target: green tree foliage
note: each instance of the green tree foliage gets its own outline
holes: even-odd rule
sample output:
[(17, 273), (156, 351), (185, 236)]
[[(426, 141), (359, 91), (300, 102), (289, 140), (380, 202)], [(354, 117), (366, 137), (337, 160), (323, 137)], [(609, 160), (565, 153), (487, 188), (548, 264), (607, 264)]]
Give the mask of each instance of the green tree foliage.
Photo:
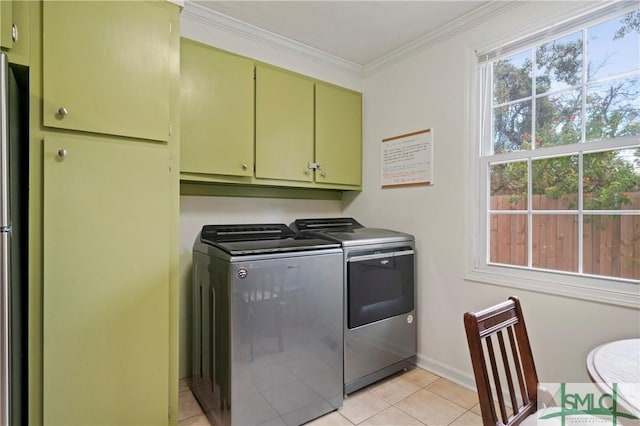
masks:
[(622, 19), (622, 24), (620, 28), (616, 33), (614, 39), (615, 40), (625, 37), (628, 34), (635, 32), (640, 34), (640, 10), (636, 10), (625, 15)]
[(564, 42), (560, 41), (554, 41), (539, 46), (536, 50), (536, 64), (539, 70), (543, 70), (544, 73), (536, 75), (537, 93), (543, 93), (551, 89), (551, 84), (553, 80), (571, 86), (581, 83), (582, 71), (582, 39), (577, 39)]
[[(582, 118), (582, 83), (584, 62), (581, 35), (577, 34), (536, 47), (534, 65), (531, 53), (495, 62), (493, 66), (494, 86), (494, 105), (508, 104), (494, 109), (494, 150), (496, 154), (544, 147), (577, 143), (581, 141), (583, 124), (587, 140), (606, 139), (640, 135), (640, 76), (625, 77), (587, 86), (586, 116)], [(632, 153), (628, 151), (610, 151), (584, 154), (583, 163), (583, 189), (585, 209), (613, 210), (631, 207), (632, 201), (629, 194), (640, 190), (640, 147)], [(576, 208), (579, 188), (578, 155), (570, 155), (532, 161), (531, 178), (532, 195), (543, 194), (554, 199), (565, 199), (569, 208)], [(527, 195), (527, 164), (524, 160), (491, 166), (491, 195), (511, 195), (511, 201), (516, 202)], [(612, 37), (612, 42), (629, 34), (640, 33), (640, 11), (634, 11), (621, 18), (621, 26)], [(588, 75), (594, 74), (606, 64), (590, 64)], [(535, 122), (532, 122), (532, 96), (536, 95)], [(533, 69), (535, 65), (536, 94), (533, 91)], [(543, 95), (552, 90), (552, 96)]]
[(618, 80), (610, 82), (603, 89), (589, 92), (587, 96), (587, 104), (588, 120), (586, 124), (586, 130), (587, 140), (592, 140), (625, 136), (640, 135), (640, 107), (637, 100), (640, 90), (639, 77), (635, 77), (635, 81), (631, 80)]
[(637, 154), (635, 163), (630, 163), (616, 155), (615, 151), (584, 154), (583, 166), (584, 170), (583, 177), (584, 195), (584, 209), (614, 210), (632, 207), (632, 201), (629, 193), (640, 191), (640, 162)]

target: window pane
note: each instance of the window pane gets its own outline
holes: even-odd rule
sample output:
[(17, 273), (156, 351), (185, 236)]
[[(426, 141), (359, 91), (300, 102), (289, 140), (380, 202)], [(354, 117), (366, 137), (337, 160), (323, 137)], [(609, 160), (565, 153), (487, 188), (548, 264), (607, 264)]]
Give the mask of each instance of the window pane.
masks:
[(496, 108), (494, 111), (494, 153), (497, 154), (530, 149), (531, 145), (531, 114), (532, 110), (531, 106), (532, 102), (530, 100)]
[(584, 210), (640, 210), (640, 148), (584, 154), (583, 165), (583, 182)]
[(549, 42), (540, 46), (536, 50), (536, 93), (539, 94), (552, 90), (554, 91), (571, 87), (581, 84), (582, 80), (582, 31), (560, 39)]
[(578, 208), (578, 168), (579, 156), (572, 156), (549, 158), (532, 161), (532, 208), (535, 210), (573, 210)]
[(523, 161), (500, 164), (494, 164), (489, 166), (490, 179), (491, 183), (490, 206), (490, 210), (520, 210), (527, 209), (527, 162)]
[(577, 215), (534, 215), (532, 219), (532, 266), (538, 268), (574, 272), (578, 272), (578, 224)]
[(493, 89), (494, 97), (494, 104), (497, 105), (531, 96), (532, 94), (532, 69), (531, 50), (529, 50), (493, 63), (493, 79), (494, 85)]
[(527, 216), (519, 214), (492, 214), (490, 220), (490, 262), (511, 265), (524, 266), (528, 265), (527, 253), (528, 245)]
[(640, 18), (640, 11), (636, 11), (587, 29), (587, 36), (588, 74), (589, 81), (595, 80), (639, 69), (640, 65), (640, 34), (637, 29)]
[(640, 135), (640, 76), (632, 76), (625, 78), (612, 80), (598, 84), (590, 85), (587, 89), (587, 122), (586, 132), (587, 140), (610, 138), (632, 135)]
[(584, 216), (583, 235), (583, 272), (589, 274), (640, 280), (640, 215), (596, 216)]
[(581, 128), (582, 124), (581, 115), (582, 107), (581, 102), (581, 91), (576, 90), (562, 92), (554, 95), (540, 97), (536, 99), (536, 131), (535, 135), (536, 147), (543, 147), (559, 145), (572, 144), (580, 142), (582, 133)]
[(549, 41), (542, 32), (517, 44), (529, 48), (497, 61), (481, 64), (483, 87), (492, 87), (481, 102), (482, 164), (487, 164), (489, 179), (480, 183), (486, 198), (487, 211), (482, 216), (488, 243), (482, 254), (490, 264), (595, 276), (640, 280), (640, 8), (632, 12), (599, 24), (576, 24), (568, 35)]

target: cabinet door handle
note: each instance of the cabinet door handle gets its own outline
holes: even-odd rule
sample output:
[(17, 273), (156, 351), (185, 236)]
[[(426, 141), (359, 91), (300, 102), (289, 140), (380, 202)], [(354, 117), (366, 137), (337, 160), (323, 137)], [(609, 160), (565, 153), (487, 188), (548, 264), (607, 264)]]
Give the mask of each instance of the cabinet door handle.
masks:
[(248, 164), (246, 163), (242, 163), (242, 170), (246, 171), (247, 169), (248, 171)]
[(18, 28), (14, 23), (12, 26), (12, 38), (13, 42), (17, 42), (18, 40)]
[(308, 170), (306, 170), (305, 169), (304, 174), (308, 176), (309, 174), (310, 176), (310, 171)]
[(58, 114), (63, 117), (67, 115), (68, 113), (68, 109), (64, 107), (60, 107), (58, 110)]
[(319, 174), (321, 174), (321, 177), (324, 177), (322, 178), (326, 177), (326, 172), (323, 171)]
[(58, 157), (63, 158), (67, 156), (68, 155), (68, 151), (65, 149), (59, 149), (57, 155), (58, 153)]

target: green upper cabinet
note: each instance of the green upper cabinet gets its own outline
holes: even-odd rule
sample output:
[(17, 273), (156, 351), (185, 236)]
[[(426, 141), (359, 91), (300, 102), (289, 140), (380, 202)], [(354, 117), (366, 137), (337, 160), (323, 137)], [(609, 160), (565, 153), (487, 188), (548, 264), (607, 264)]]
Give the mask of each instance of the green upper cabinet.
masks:
[(0, 46), (8, 55), (9, 62), (24, 65), (29, 65), (29, 31), (30, 13), (31, 1), (0, 0)]
[(317, 83), (315, 95), (315, 162), (320, 164), (320, 168), (315, 172), (315, 179), (317, 183), (352, 185), (361, 186), (362, 132), (362, 94), (333, 86)]
[(7, 49), (13, 48), (13, 38), (12, 34), (13, 30), (13, 0), (4, 0), (0, 2), (0, 47)]
[(187, 39), (181, 39), (181, 181), (186, 182), (232, 183), (257, 186), (303, 188), (331, 190), (361, 190), (362, 152), (362, 94), (319, 81), (305, 76), (230, 53)]
[(254, 167), (254, 65), (252, 60), (232, 54), (183, 38), (181, 42), (181, 160), (180, 170), (184, 173), (211, 174), (238, 176), (252, 176)]
[(280, 69), (276, 69), (268, 66), (258, 65), (256, 69), (256, 178), (309, 182), (313, 182), (313, 174), (309, 167), (309, 163), (314, 161), (314, 81)]
[(44, 1), (43, 8), (43, 101), (44, 126), (153, 140), (168, 141), (170, 132), (170, 53), (171, 11), (175, 6), (166, 2), (126, 1)]

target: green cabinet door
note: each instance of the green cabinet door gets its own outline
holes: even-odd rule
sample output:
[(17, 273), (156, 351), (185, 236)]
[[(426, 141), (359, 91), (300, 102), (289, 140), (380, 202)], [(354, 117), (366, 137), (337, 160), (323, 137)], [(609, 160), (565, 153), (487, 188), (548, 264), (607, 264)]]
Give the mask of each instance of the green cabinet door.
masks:
[(0, 47), (8, 49), (12, 48), (13, 46), (12, 28), (13, 22), (13, 0), (2, 0), (0, 3)]
[[(12, 4), (11, 10), (12, 22), (9, 26), (10, 30), (10, 34), (5, 34), (5, 25), (3, 21), (2, 26), (2, 45), (8, 53), (8, 58), (10, 63), (29, 66), (30, 62), (29, 54), (30, 50), (29, 38), (30, 10), (31, 6), (37, 6), (37, 3), (25, 0), (16, 0), (7, 2), (0, 0), (3, 9), (6, 2)], [(3, 41), (9, 38), (7, 44)], [(2, 18), (4, 21), (4, 9)]]
[(155, 140), (167, 140), (169, 136), (170, 65), (169, 60), (170, 51), (171, 11), (176, 6), (165, 2), (125, 1), (45, 1), (43, 5), (43, 110), (45, 126)]
[(256, 178), (264, 178), (297, 181), (312, 182), (313, 174), (307, 164), (314, 161), (313, 142), (314, 87), (313, 81), (286, 71), (260, 65), (256, 69)]
[(44, 143), (44, 186), (43, 379), (43, 423), (47, 425), (78, 425), (101, 424), (159, 425), (168, 423), (169, 353), (170, 178), (167, 147), (160, 145), (59, 135), (46, 137)]
[(316, 119), (315, 136), (315, 160), (322, 166), (315, 173), (315, 180), (319, 183), (353, 185), (361, 186), (362, 160), (362, 94), (333, 86), (317, 83), (315, 97), (315, 115)]
[(181, 42), (181, 151), (180, 172), (243, 176), (253, 176), (254, 165), (254, 65), (252, 60), (232, 54), (183, 38)]

